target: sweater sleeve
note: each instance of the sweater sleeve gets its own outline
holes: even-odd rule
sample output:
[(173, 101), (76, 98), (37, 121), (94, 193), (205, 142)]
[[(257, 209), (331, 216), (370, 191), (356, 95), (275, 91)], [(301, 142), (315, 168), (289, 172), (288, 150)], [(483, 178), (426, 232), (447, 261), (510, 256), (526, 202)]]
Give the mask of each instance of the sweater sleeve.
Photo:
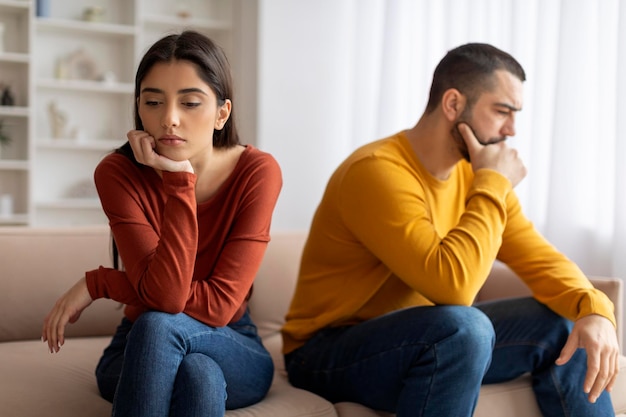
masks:
[(503, 243), (497, 258), (507, 264), (528, 286), (537, 300), (545, 304), (558, 314), (571, 320), (576, 320), (589, 314), (598, 314), (610, 320), (615, 326), (614, 306), (606, 294), (595, 288), (576, 264), (560, 252), (543, 237), (523, 214), (515, 193), (509, 193), (507, 205), (509, 209), (508, 220), (503, 236)]
[(162, 181), (165, 198), (162, 209), (155, 209), (159, 202), (149, 203), (149, 194), (141, 188), (145, 185), (128, 171), (140, 169), (129, 163), (120, 162), (121, 155), (112, 155), (98, 166), (95, 173), (95, 181), (103, 208), (107, 216), (125, 268), (125, 272), (114, 271), (106, 268), (100, 268), (87, 274), (89, 292), (97, 297), (108, 297), (129, 304), (140, 304), (145, 308), (174, 313), (183, 311), (188, 299), (197, 248), (197, 229), (195, 191), (195, 175), (188, 173), (163, 172)]
[[(339, 193), (340, 207), (342, 219), (359, 241), (397, 276), (410, 287), (436, 304), (451, 304), (470, 305), (486, 279), (500, 246), (502, 234), (507, 220), (505, 199), (511, 188), (510, 182), (495, 171), (487, 170), (477, 171), (466, 195), (465, 206), (457, 223), (444, 235), (439, 235), (433, 221), (433, 209), (424, 190), (424, 185), (411, 174), (411, 169), (394, 161), (375, 158), (368, 158), (355, 163), (343, 178)], [(455, 216), (445, 202), (440, 202), (439, 216)]]

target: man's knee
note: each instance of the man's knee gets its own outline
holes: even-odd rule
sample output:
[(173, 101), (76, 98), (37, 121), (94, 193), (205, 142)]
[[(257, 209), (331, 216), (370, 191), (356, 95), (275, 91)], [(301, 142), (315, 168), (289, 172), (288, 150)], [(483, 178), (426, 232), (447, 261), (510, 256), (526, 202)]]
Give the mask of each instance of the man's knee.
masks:
[(451, 332), (451, 343), (458, 348), (459, 355), (465, 355), (475, 358), (483, 358), (490, 359), (495, 342), (495, 331), (491, 321), (482, 311), (473, 307), (468, 307), (454, 306), (446, 318), (450, 320)]

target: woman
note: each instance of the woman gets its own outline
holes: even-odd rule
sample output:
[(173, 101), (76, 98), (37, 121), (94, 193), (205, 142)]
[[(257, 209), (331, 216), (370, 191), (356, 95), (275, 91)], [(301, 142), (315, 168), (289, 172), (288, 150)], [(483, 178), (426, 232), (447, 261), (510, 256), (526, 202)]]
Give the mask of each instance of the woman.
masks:
[(240, 145), (233, 117), (231, 76), (226, 56), (212, 41), (197, 32), (187, 31), (158, 40), (146, 53), (138, 67), (135, 84), (135, 129), (128, 133), (128, 142), (114, 153), (104, 158), (95, 171), (96, 186), (124, 267), (124, 271), (103, 267), (89, 272), (59, 299), (44, 321), (42, 338), (52, 352), (58, 352), (64, 342), (64, 331), (94, 299), (105, 297), (125, 304), (125, 316), (95, 370), (101, 395), (113, 403), (113, 416), (222, 416), (226, 410), (251, 405), (262, 399), (271, 385), (273, 366), (270, 356), (263, 346), (247, 311), (247, 303), (254, 279), (268, 242), (271, 217), (282, 183), (280, 168), (271, 156), (251, 146)]

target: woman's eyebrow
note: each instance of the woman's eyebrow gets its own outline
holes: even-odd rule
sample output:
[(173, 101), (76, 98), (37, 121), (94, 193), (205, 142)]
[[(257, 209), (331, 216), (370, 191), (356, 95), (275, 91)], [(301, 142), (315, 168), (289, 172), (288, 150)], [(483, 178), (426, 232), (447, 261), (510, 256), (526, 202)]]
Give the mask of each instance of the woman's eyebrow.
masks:
[[(177, 92), (179, 94), (200, 93), (200, 94), (207, 95), (207, 93), (203, 90), (202, 89), (193, 87), (194, 88), (188, 88), (182, 89)], [(141, 90), (141, 93), (149, 93), (164, 94), (164, 91), (162, 89), (151, 87), (146, 87)]]
[(194, 88), (196, 87), (192, 88), (187, 88), (179, 90), (178, 89), (178, 94), (179, 94), (200, 93), (206, 95), (208, 94), (203, 90), (199, 88)]
[(141, 90), (142, 95), (144, 93), (153, 93), (162, 94), (165, 92), (162, 90), (157, 88), (147, 87), (146, 87)]

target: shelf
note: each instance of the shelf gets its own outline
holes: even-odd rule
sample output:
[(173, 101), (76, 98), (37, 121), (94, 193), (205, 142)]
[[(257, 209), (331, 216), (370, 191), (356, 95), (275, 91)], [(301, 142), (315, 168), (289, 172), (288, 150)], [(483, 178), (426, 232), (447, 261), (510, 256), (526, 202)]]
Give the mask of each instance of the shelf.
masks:
[(29, 222), (29, 216), (26, 214), (13, 214), (9, 216), (0, 216), (0, 225), (27, 225)]
[(2, 62), (13, 63), (26, 64), (30, 62), (30, 58), (29, 54), (22, 53), (4, 52), (0, 52), (0, 63)]
[(74, 139), (42, 139), (37, 141), (37, 147), (43, 149), (66, 150), (102, 151), (111, 151), (123, 145), (124, 141), (109, 139), (78, 140)]
[(210, 30), (230, 30), (232, 26), (231, 22), (227, 20), (219, 19), (191, 18), (183, 18), (175, 16), (147, 15), (142, 20), (145, 25), (169, 26), (184, 27), (198, 27)]
[(0, 0), (0, 13), (7, 13), (27, 11), (30, 6), (30, 2), (25, 1), (21, 0)]
[(63, 198), (65, 199), (60, 199), (48, 201), (44, 201), (36, 203), (37, 208), (44, 209), (101, 209), (100, 201), (96, 198)]
[(29, 169), (29, 165), (28, 161), (20, 160), (6, 160), (0, 159), (0, 170), (20, 171), (21, 170), (25, 171)]
[(28, 117), (30, 114), (30, 107), (10, 106), (0, 106), (0, 117)]
[(41, 79), (37, 81), (37, 87), (42, 88), (88, 92), (119, 94), (134, 94), (134, 84), (130, 83), (108, 82), (101, 81), (83, 80), (48, 79)]
[(51, 30), (59, 32), (64, 32), (105, 35), (116, 36), (134, 36), (137, 34), (137, 30), (134, 26), (100, 22), (89, 22), (77, 20), (50, 18), (44, 18), (38, 17), (37, 20), (36, 26), (38, 30)]

